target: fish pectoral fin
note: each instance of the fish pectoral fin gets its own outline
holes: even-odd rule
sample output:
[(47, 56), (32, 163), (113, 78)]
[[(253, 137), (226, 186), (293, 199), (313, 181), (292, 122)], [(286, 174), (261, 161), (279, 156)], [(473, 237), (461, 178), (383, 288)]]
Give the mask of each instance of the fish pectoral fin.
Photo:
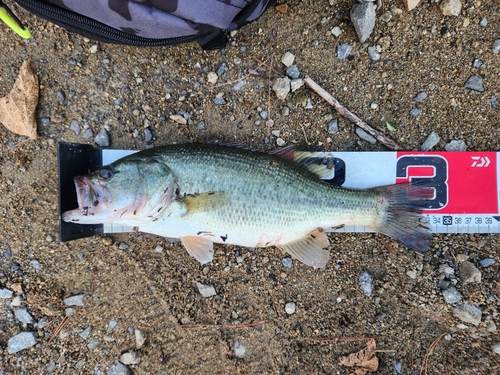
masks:
[(222, 192), (214, 192), (205, 192), (197, 194), (184, 196), (183, 201), (186, 208), (186, 214), (197, 212), (202, 212), (211, 210), (229, 203), (230, 197), (228, 193)]
[(279, 246), (282, 249), (298, 260), (307, 265), (317, 268), (324, 268), (329, 260), (329, 240), (323, 229), (319, 228), (302, 238), (287, 244)]
[(189, 254), (194, 257), (202, 264), (204, 264), (212, 261), (213, 257), (213, 243), (211, 239), (205, 237), (195, 236), (180, 237), (182, 243), (186, 249)]

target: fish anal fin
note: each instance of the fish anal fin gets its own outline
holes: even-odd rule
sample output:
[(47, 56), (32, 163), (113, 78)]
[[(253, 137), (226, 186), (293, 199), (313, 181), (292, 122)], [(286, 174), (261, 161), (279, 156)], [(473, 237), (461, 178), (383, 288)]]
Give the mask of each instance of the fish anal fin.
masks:
[(293, 257), (305, 264), (317, 268), (324, 268), (329, 260), (329, 240), (323, 229), (319, 228), (304, 237), (293, 242), (280, 246), (280, 248), (287, 252)]
[(209, 211), (227, 204), (229, 203), (230, 197), (228, 193), (222, 192), (204, 192), (198, 194), (188, 195), (183, 198), (184, 203), (187, 211), (186, 214), (197, 212)]
[(211, 239), (205, 237), (195, 236), (180, 237), (182, 243), (186, 249), (189, 254), (194, 257), (202, 264), (204, 264), (212, 261), (213, 257), (213, 243)]

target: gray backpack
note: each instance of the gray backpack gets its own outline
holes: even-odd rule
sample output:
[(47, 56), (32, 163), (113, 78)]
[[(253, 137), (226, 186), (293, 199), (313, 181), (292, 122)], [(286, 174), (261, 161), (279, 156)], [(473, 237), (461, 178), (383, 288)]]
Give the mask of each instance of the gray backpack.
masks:
[(197, 40), (203, 49), (215, 49), (224, 47), (227, 42), (227, 33), (255, 20), (270, 6), (277, 0), (13, 0), (23, 7), (33, 13), (71, 31), (101, 42), (139, 46), (156, 46), (177, 44)]

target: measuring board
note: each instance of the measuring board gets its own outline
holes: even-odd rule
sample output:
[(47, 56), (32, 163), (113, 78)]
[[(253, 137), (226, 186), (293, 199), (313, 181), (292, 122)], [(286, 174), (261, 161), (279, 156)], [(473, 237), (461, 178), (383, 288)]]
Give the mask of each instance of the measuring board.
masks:
[[(307, 164), (322, 163), (331, 167), (331, 174), (323, 178), (326, 182), (347, 188), (362, 189), (411, 181), (415, 182), (426, 181), (426, 186), (431, 186), (434, 192), (433, 197), (425, 200), (423, 213), (433, 233), (500, 233), (500, 187), (498, 183), (500, 172), (500, 152), (319, 152), (289, 151), (286, 157), (307, 158)], [(66, 143), (60, 143), (58, 147), (59, 169), (59, 214), (78, 206), (73, 181), (73, 177), (87, 173), (137, 151), (97, 149), (89, 145)], [(132, 228), (107, 224), (101, 225), (80, 225), (72, 223), (65, 223), (60, 220), (60, 238), (62, 242), (103, 233), (131, 232)], [(347, 226), (333, 231), (338, 232), (370, 232), (371, 230), (363, 226)]]

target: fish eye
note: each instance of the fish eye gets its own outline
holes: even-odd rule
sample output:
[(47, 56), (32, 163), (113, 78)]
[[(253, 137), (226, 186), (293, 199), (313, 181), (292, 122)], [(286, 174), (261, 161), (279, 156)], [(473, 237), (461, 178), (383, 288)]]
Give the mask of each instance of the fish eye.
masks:
[(99, 170), (99, 178), (104, 179), (102, 180), (107, 180), (111, 179), (114, 175), (114, 172), (112, 168), (108, 167), (104, 167)]

